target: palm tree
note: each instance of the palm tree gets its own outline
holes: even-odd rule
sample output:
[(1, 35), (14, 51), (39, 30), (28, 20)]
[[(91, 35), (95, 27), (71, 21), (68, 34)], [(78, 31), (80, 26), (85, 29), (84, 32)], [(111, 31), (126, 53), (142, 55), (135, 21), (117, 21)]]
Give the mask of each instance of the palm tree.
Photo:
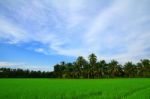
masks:
[(84, 78), (90, 78), (90, 68), (89, 64), (85, 59), (85, 62), (83, 66), (83, 74)]
[(65, 78), (66, 76), (66, 65), (64, 61), (63, 60), (60, 64), (61, 77), (61, 78)]
[(59, 64), (55, 64), (57, 65), (54, 65), (54, 72), (56, 77), (61, 78), (62, 72), (60, 68), (61, 68)]
[(143, 71), (143, 76), (146, 77), (150, 77), (150, 60), (146, 59), (142, 59), (144, 60), (141, 60), (141, 63)]
[(66, 73), (66, 77), (69, 78), (74, 78), (73, 74), (74, 68), (73, 64), (71, 63), (66, 63), (66, 71), (65, 69)]
[(77, 63), (75, 62), (73, 62), (73, 65), (74, 69), (72, 75), (73, 73), (73, 78), (78, 78), (78, 72)]
[(137, 71), (136, 76), (138, 77), (142, 77), (143, 75), (143, 69), (141, 61), (140, 63), (139, 61), (136, 65), (136, 69)]
[[(122, 65), (119, 64), (118, 61), (114, 60), (107, 64), (105, 61), (106, 60), (102, 60), (98, 62), (97, 63), (97, 58), (95, 54), (94, 55), (93, 53), (89, 55), (88, 58), (89, 61), (87, 61), (81, 56), (78, 57), (76, 61), (72, 63), (68, 63), (62, 62), (61, 63), (54, 66), (54, 68), (53, 77), (57, 77), (62, 78), (62, 77), (73, 78), (78, 78), (82, 77), (87, 78), (92, 78), (109, 77), (124, 77), (122, 76), (131, 77), (150, 77), (150, 60), (148, 59), (144, 59), (142, 60), (138, 63), (136, 65), (131, 62), (129, 62), (125, 63), (124, 67), (122, 69)], [(31, 72), (31, 74), (33, 77), (37, 74), (35, 72)], [(19, 70), (17, 71), (16, 69), (16, 73), (21, 73), (24, 71)], [(41, 73), (39, 72), (37, 73), (41, 75)], [(9, 69), (8, 72), (10, 72)]]
[(98, 75), (99, 77), (103, 77), (106, 73), (106, 72), (107, 66), (106, 68), (107, 65), (105, 61), (106, 60), (100, 60), (97, 64)]
[(108, 72), (111, 77), (120, 76), (121, 74), (121, 67), (118, 63), (118, 61), (114, 60), (112, 60), (108, 65)]
[(136, 73), (136, 69), (135, 65), (131, 62), (127, 62), (126, 64), (125, 62), (124, 69), (125, 75), (129, 77), (134, 77)]
[(82, 56), (79, 56), (76, 61), (76, 67), (78, 71), (78, 78), (81, 77), (81, 76), (83, 69), (84, 66), (86, 61)]
[(90, 72), (93, 79), (94, 77), (96, 68), (94, 67), (96, 67), (97, 57), (93, 52), (92, 54), (90, 54), (88, 58), (90, 63), (89, 66), (90, 64)]

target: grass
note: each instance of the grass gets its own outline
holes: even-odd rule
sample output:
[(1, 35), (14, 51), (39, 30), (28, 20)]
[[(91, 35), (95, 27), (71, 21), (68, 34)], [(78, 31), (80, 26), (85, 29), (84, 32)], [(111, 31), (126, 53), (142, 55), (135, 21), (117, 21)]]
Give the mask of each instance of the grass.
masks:
[(140, 78), (138, 79), (93, 79), (95, 80), (89, 79), (69, 79), (21, 79), (0, 79), (0, 99), (150, 99), (150, 79), (144, 79)]

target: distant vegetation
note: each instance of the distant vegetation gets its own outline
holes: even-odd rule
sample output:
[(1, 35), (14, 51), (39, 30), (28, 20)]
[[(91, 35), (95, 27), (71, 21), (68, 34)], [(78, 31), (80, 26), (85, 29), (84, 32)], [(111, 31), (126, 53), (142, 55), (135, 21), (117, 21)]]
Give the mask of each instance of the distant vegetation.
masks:
[(106, 62), (107, 61), (103, 60), (98, 61), (96, 55), (92, 53), (92, 54), (89, 55), (88, 60), (88, 61), (83, 58), (85, 57), (79, 56), (76, 60), (76, 61), (72, 63), (68, 63), (62, 62), (61, 63), (54, 66), (54, 72), (56, 76), (56, 77), (61, 78), (106, 78), (123, 77), (150, 77), (150, 60), (148, 59), (144, 59), (137, 63), (138, 64), (133, 64), (132, 62), (128, 62), (124, 64), (124, 66), (118, 63), (118, 61), (114, 60), (113, 59), (110, 63), (106, 63)]
[(18, 69), (4, 68), (0, 68), (0, 78), (54, 78), (53, 72), (45, 72), (43, 71), (44, 72), (38, 71), (32, 71), (28, 70)]
[(138, 77), (150, 77), (150, 60), (148, 59), (143, 59), (139, 62), (135, 64), (131, 62), (128, 62), (123, 65), (119, 64), (119, 62), (115, 60), (112, 60), (112, 61), (108, 63), (104, 60), (102, 60), (98, 61), (96, 55), (92, 53), (93, 54), (90, 54), (87, 61), (84, 57), (80, 56), (76, 59), (76, 61), (72, 63), (68, 63), (62, 62), (60, 64), (56, 64), (54, 67), (54, 71), (50, 72), (32, 71), (19, 69), (1, 68), (0, 69), (0, 77), (3, 78), (1, 77), (8, 78), (6, 77), (30, 78), (116, 78), (127, 77), (131, 78)]

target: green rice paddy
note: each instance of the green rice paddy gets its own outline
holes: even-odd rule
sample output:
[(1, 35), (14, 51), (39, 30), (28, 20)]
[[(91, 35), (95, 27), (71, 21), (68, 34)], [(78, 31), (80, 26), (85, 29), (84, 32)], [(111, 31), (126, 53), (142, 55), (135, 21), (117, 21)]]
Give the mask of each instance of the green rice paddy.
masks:
[(139, 79), (0, 79), (0, 99), (150, 99), (150, 79), (147, 78), (143, 79), (137, 78)]

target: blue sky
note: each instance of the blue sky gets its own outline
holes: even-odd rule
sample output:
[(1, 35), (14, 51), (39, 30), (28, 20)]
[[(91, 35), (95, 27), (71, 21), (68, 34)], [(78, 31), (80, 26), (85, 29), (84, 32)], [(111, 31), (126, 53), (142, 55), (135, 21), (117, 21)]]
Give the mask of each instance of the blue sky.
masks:
[(143, 58), (150, 58), (150, 6), (150, 0), (0, 0), (0, 62), (1, 66), (6, 66), (18, 68), (26, 68), (38, 70), (53, 70), (53, 65), (62, 61), (73, 62), (76, 58), (76, 57), (81, 55), (87, 57), (90, 53), (94, 53), (98, 56), (98, 60), (103, 59), (108, 60), (115, 59), (122, 63), (123, 63), (129, 60), (135, 62), (136, 62)]

